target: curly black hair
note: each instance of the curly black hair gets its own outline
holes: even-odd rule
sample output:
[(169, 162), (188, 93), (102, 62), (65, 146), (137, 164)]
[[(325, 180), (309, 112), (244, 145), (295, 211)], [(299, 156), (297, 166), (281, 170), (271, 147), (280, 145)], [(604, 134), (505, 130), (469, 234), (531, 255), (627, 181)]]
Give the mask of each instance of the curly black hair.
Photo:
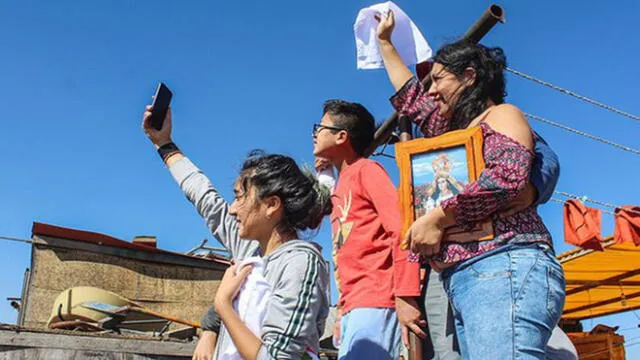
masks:
[(293, 159), (285, 155), (273, 154), (267, 154), (261, 150), (252, 150), (244, 162), (240, 174), (240, 181), (244, 191), (248, 190), (249, 184), (257, 189), (257, 195), (259, 199), (275, 195), (279, 197), (284, 209), (283, 221), (278, 225), (283, 232), (294, 232), (317, 229), (320, 225), (324, 216), (329, 215), (332, 209), (330, 190), (320, 185), (311, 172), (305, 172), (301, 170)]
[(506, 67), (506, 57), (502, 49), (498, 47), (491, 48), (465, 40), (445, 45), (438, 50), (434, 58), (434, 62), (443, 65), (446, 70), (461, 78), (464, 71), (469, 67), (473, 68), (476, 73), (476, 78), (474, 83), (463, 91), (453, 108), (452, 121), (452, 129), (460, 129), (466, 127), (471, 121), (482, 113), (487, 107), (487, 100), (491, 99), (495, 104), (502, 104), (506, 95), (506, 80), (503, 72)]

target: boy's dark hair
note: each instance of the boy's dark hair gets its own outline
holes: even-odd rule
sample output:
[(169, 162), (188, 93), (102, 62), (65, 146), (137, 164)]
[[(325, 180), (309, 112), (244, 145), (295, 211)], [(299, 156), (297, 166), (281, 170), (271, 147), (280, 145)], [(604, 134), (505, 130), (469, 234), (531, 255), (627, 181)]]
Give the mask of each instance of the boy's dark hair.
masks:
[(371, 144), (373, 140), (375, 131), (375, 120), (371, 113), (362, 105), (358, 103), (341, 100), (332, 99), (324, 102), (323, 109), (323, 114), (329, 114), (334, 123), (334, 126), (339, 127), (346, 130), (349, 136), (351, 145), (354, 151), (363, 157), (365, 151)]

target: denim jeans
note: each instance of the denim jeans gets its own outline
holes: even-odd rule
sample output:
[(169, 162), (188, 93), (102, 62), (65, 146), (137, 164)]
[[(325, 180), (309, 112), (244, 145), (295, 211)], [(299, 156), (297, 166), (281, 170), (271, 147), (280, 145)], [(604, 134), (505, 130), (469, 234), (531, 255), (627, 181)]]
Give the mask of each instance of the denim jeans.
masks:
[(565, 294), (565, 283), (563, 271), (550, 248), (542, 243), (530, 245), (508, 245), (464, 262), (444, 271), (442, 275), (445, 287), (450, 298), (459, 344), (463, 359), (475, 360), (480, 359), (545, 359), (545, 348), (553, 330), (560, 318), (564, 304)]
[(399, 324), (395, 309), (387, 308), (356, 308), (343, 315), (341, 321), (341, 335), (338, 358), (342, 360), (394, 360), (398, 358), (399, 354), (401, 339)]

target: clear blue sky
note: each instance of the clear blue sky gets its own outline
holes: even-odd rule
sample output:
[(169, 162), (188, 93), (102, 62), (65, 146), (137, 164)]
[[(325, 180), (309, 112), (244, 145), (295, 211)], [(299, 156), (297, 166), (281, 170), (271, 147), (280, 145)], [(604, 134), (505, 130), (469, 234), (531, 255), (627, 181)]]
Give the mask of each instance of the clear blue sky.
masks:
[[(343, 98), (364, 103), (380, 121), (392, 112), (387, 100), (393, 91), (383, 71), (357, 71), (352, 27), (358, 10), (373, 3), (361, 0), (339, 1), (131, 1), (1, 1), (0, 6), (0, 85), (2, 164), (0, 214), (0, 235), (29, 238), (33, 221), (101, 232), (125, 239), (142, 234), (158, 235), (160, 247), (183, 252), (209, 236), (206, 227), (178, 189), (140, 129), (140, 116), (159, 79), (164, 81), (174, 90), (174, 139), (227, 196), (244, 155), (253, 147), (288, 154), (302, 162), (312, 163), (311, 124), (319, 120), (323, 99)], [(496, 28), (482, 42), (503, 47), (513, 68), (532, 74), (639, 115), (640, 74), (636, 65), (640, 50), (638, 22), (640, 6), (636, 0), (618, 1), (609, 8), (596, 1), (551, 1), (505, 2), (507, 23)], [(543, 124), (532, 123), (559, 154), (563, 167), (558, 189), (616, 204), (640, 204), (640, 157)], [(507, 99), (528, 112), (640, 149), (640, 123), (605, 111), (510, 75)], [(396, 1), (414, 19), (434, 49), (462, 34), (490, 3), (485, 1)], [(0, 274), (0, 296), (20, 296), (23, 271), (30, 266), (30, 246), (19, 243), (0, 242), (3, 268)], [(563, 252), (561, 206), (552, 202), (540, 210), (554, 237), (557, 250)], [(600, 322), (628, 328), (640, 322), (632, 313), (585, 322), (586, 329)], [(3, 300), (0, 304), (0, 322), (15, 322), (16, 312)], [(329, 229), (326, 225), (317, 237), (329, 258)], [(397, 169), (394, 160), (380, 159), (396, 181)], [(605, 215), (603, 234), (613, 232), (612, 220)], [(629, 339), (640, 336), (640, 330), (622, 332)], [(629, 358), (638, 358), (638, 346), (629, 349)]]

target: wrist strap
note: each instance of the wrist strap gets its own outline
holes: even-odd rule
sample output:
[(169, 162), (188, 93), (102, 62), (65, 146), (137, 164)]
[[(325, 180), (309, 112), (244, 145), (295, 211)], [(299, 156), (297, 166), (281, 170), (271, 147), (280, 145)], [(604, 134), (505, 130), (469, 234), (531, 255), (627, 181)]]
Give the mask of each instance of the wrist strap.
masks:
[(159, 155), (162, 159), (164, 162), (170, 156), (176, 153), (180, 152), (180, 150), (175, 143), (171, 142), (165, 144), (158, 148), (158, 151), (157, 149)]

